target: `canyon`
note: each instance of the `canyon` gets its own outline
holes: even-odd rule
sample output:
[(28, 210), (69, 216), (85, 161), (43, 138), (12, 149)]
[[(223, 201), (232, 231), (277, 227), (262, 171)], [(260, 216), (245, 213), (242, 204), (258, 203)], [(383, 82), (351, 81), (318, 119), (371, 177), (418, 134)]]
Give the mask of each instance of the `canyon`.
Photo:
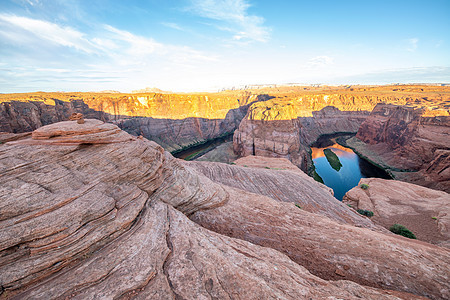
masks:
[(401, 180), (419, 184), (425, 186), (450, 192), (450, 115), (428, 116), (426, 109), (403, 106), (397, 106), (386, 104), (379, 104), (374, 109), (369, 117), (361, 125), (356, 136), (346, 143), (358, 152), (362, 152), (368, 159), (380, 165), (385, 169), (390, 171), (394, 178)]
[[(444, 182), (450, 180), (448, 168), (442, 175), (442, 165), (448, 164), (446, 151), (450, 146), (448, 142), (450, 136), (449, 127), (450, 89), (443, 87), (438, 87), (433, 91), (419, 86), (393, 87), (378, 87), (333, 91), (324, 91), (297, 95), (296, 91), (285, 91), (281, 90), (277, 93), (269, 93), (275, 97), (267, 101), (254, 103), (250, 107), (247, 114), (240, 124), (234, 135), (234, 151), (241, 156), (256, 155), (275, 157), (285, 157), (303, 170), (312, 175), (313, 170), (309, 146), (321, 136), (341, 132), (358, 133), (357, 138), (361, 138), (370, 133), (391, 135), (394, 141), (397, 137), (399, 129), (401, 135), (405, 132), (397, 126), (380, 128), (378, 119), (383, 106), (403, 108), (416, 111), (416, 117), (413, 121), (409, 116), (398, 114), (393, 116), (389, 122), (393, 123), (395, 118), (397, 123), (411, 123), (408, 143), (412, 144), (432, 132), (436, 140), (440, 140), (440, 145), (434, 145), (432, 141), (423, 147), (428, 148), (426, 155), (418, 164), (427, 162), (432, 157), (438, 161), (426, 168), (429, 172), (441, 174), (439, 180)], [(382, 138), (366, 139), (362, 142), (372, 144), (379, 144)], [(420, 156), (422, 152), (417, 149), (406, 149), (404, 153), (414, 151)], [(417, 127), (418, 122), (421, 122), (420, 130), (411, 129)], [(427, 184), (422, 180), (415, 180), (419, 184)], [(380, 149), (379, 153), (386, 153), (386, 149)], [(358, 151), (364, 155), (367, 149)], [(403, 141), (400, 148), (407, 142)], [(408, 170), (408, 165), (403, 168)]]
[[(443, 86), (409, 85), (392, 86), (374, 86), (304, 87), (296, 86), (191, 94), (148, 93), (139, 94), (103, 93), (52, 93), (0, 94), (0, 132), (18, 133), (31, 131), (43, 125), (66, 120), (74, 112), (81, 113), (86, 117), (112, 122), (135, 136), (141, 135), (156, 142), (172, 153), (221, 137), (234, 134), (233, 150), (238, 156), (257, 155), (287, 158), (303, 170), (311, 174), (313, 170), (309, 147), (319, 136), (339, 132), (347, 132), (356, 133), (378, 103), (415, 107), (423, 109), (426, 116), (444, 118), (449, 115), (450, 101), (450, 87)], [(443, 154), (439, 161), (445, 160), (447, 156)], [(437, 166), (429, 165), (430, 170)], [(362, 130), (367, 130), (367, 125)]]
[[(81, 299), (97, 297), (111, 299), (261, 299), (331, 299), (450, 299), (450, 243), (448, 209), (450, 202), (450, 87), (419, 85), (394, 85), (390, 86), (368, 86), (310, 87), (290, 86), (194, 94), (148, 93), (56, 93), (0, 94), (0, 299)], [(339, 133), (345, 134), (333, 139), (343, 149), (350, 148), (369, 162), (387, 171), (394, 180), (364, 178), (339, 201), (333, 196), (333, 190), (312, 178), (315, 172), (312, 160), (317, 154), (310, 148), (319, 138)], [(232, 135), (233, 141), (224, 143), (192, 162), (174, 158), (174, 154)], [(402, 223), (416, 233), (418, 240), (413, 240), (391, 233), (388, 229), (394, 223)], [(375, 216), (369, 218), (358, 213), (356, 209), (371, 210)]]
[(86, 119), (82, 125), (72, 120), (39, 127), (30, 135), (20, 135), (16, 139), (0, 145), (0, 196), (1, 200), (0, 239), (0, 297), (8, 299), (90, 298), (95, 297), (125, 299), (273, 298), (288, 299), (327, 299), (331, 297), (350, 299), (445, 299), (450, 297), (449, 275), (450, 261), (449, 249), (395, 235), (335, 199), (328, 188), (306, 176), (290, 162), (279, 158), (249, 157), (230, 165), (210, 162), (187, 162), (176, 159), (155, 142), (128, 134), (115, 125), (92, 119)]

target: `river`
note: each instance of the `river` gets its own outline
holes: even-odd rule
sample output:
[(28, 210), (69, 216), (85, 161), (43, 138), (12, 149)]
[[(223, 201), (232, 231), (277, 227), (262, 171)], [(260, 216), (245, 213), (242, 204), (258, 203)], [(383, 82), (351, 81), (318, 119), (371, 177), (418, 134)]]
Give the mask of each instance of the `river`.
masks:
[(233, 139), (233, 133), (227, 135), (210, 140), (198, 145), (190, 147), (184, 150), (174, 153), (172, 153), (174, 157), (186, 160), (194, 160), (199, 157), (214, 149), (218, 146), (226, 142), (234, 140)]
[[(323, 180), (325, 185), (333, 189), (335, 197), (339, 200), (341, 200), (347, 191), (358, 185), (360, 178), (375, 177), (389, 179), (389, 175), (383, 170), (373, 165), (362, 159), (350, 149), (342, 146), (336, 143), (335, 138), (337, 136), (323, 136), (311, 148), (313, 162), (317, 173)], [(325, 149), (329, 149), (337, 156), (338, 160), (336, 163), (333, 159), (334, 155), (328, 155), (328, 160), (324, 152)]]

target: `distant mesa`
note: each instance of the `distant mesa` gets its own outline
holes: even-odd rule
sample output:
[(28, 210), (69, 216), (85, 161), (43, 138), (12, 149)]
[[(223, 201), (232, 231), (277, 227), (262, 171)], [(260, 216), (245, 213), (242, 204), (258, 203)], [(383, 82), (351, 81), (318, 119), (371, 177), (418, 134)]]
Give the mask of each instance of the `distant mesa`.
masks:
[(120, 91), (112, 90), (105, 90), (97, 92), (100, 93), (109, 93), (116, 94), (121, 93)]
[(146, 87), (146, 88), (138, 90), (134, 90), (130, 92), (133, 93), (163, 93), (161, 94), (168, 93), (172, 93), (169, 91), (164, 91), (155, 87), (151, 88), (150, 87)]

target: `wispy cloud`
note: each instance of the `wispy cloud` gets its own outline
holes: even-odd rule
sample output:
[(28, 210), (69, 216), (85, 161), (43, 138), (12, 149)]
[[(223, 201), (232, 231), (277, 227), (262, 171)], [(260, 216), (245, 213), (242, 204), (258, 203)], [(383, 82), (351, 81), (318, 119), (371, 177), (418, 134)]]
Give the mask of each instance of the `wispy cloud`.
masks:
[(209, 66), (211, 62), (217, 61), (219, 57), (187, 46), (162, 43), (150, 37), (142, 36), (105, 24), (100, 24), (91, 32), (83, 32), (70, 27), (42, 20), (14, 15), (0, 14), (0, 64), (13, 71), (0, 71), (0, 90), (24, 90), (35, 89), (42, 89), (37, 83), (50, 79), (58, 86), (68, 89), (82, 85), (91, 88), (97, 82), (108, 84), (108, 88), (119, 89), (116, 85), (138, 88), (147, 85), (149, 80), (157, 83), (163, 75), (169, 82), (174, 73), (190, 73), (200, 66)]
[(322, 55), (324, 56), (317, 56), (313, 58), (311, 58), (308, 62), (308, 66), (313, 67), (322, 67), (333, 64), (333, 58), (328, 56)]
[(27, 0), (28, 3), (33, 6), (36, 4), (39, 4), (39, 0), (31, 1), (33, 0)]
[(121, 64), (144, 64), (155, 57), (161, 58), (161, 57), (165, 58), (172, 63), (179, 64), (183, 64), (204, 61), (214, 61), (218, 58), (214, 56), (206, 54), (202, 52), (186, 46), (180, 46), (160, 43), (151, 38), (139, 36), (127, 31), (121, 30), (118, 29), (109, 25), (105, 25), (104, 28), (111, 33), (113, 33), (109, 40), (102, 40), (103, 43), (108, 43), (115, 46), (113, 47), (117, 49), (111, 54), (116, 57), (120, 57)]
[(407, 40), (407, 45), (406, 50), (410, 52), (412, 52), (416, 51), (417, 47), (418, 47), (419, 39), (417, 38), (412, 38)]
[(92, 35), (78, 31), (70, 27), (62, 26), (51, 22), (13, 15), (0, 14), (0, 35), (3, 41), (9, 41), (26, 48), (33, 48), (33, 45), (39, 44), (41, 49), (46, 49), (52, 52), (56, 52), (53, 46), (59, 46), (67, 48), (72, 48), (81, 53), (89, 55), (92, 57), (99, 56), (108, 56), (111, 58), (119, 58), (123, 61), (125, 59), (129, 62), (135, 61), (142, 64), (145, 60), (156, 56), (160, 57), (165, 57), (176, 62), (192, 60), (195, 61), (201, 60), (208, 61), (215, 60), (215, 57), (204, 53), (186, 46), (171, 45), (158, 42), (152, 38), (140, 36), (127, 31), (116, 28), (107, 24), (102, 26), (103, 31), (99, 30), (96, 35)]
[(162, 22), (161, 24), (164, 26), (177, 30), (181, 31), (185, 31), (186, 30), (177, 24), (172, 22)]
[(262, 42), (268, 41), (270, 36), (270, 28), (264, 26), (264, 18), (254, 15), (249, 14), (248, 11), (250, 4), (244, 0), (191, 0), (192, 6), (191, 11), (194, 13), (203, 17), (223, 22), (224, 22), (229, 26), (217, 26), (220, 29), (233, 32), (233, 40), (250, 40)]
[[(5, 29), (8, 27), (13, 27), (16, 39), (20, 39), (22, 35), (30, 34), (42, 40), (59, 45), (73, 48), (88, 53), (92, 53), (96, 51), (96, 46), (87, 39), (84, 34), (70, 27), (65, 27), (52, 23), (46, 21), (38, 20), (20, 16), (3, 14), (0, 14), (0, 23), (5, 30), (0, 30), (1, 35), (11, 38), (11, 31)], [(17, 31), (17, 29), (21, 29), (22, 31)]]

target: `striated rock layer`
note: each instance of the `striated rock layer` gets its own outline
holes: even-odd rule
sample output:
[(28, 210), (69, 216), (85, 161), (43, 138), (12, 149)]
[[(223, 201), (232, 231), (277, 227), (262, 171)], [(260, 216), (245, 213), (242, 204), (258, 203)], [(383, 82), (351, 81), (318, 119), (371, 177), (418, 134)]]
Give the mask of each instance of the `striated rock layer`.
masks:
[[(321, 134), (342, 131), (356, 132), (359, 125), (378, 102), (429, 107), (431, 115), (440, 114), (443, 110), (448, 110), (450, 89), (446, 87), (434, 86), (407, 85), (403, 86), (373, 86), (305, 87), (293, 86), (213, 93), (179, 94), (158, 92), (151, 89), (144, 93), (125, 94), (116, 92), (92, 93), (52, 93), (0, 94), (0, 132), (19, 133), (33, 130), (44, 125), (67, 120), (72, 113), (81, 113), (88, 118), (94, 118), (119, 124), (121, 128), (134, 135), (141, 135), (157, 142), (170, 152), (175, 151), (231, 133), (237, 128), (242, 118), (246, 115), (248, 106), (253, 103), (262, 102), (261, 106), (254, 104), (251, 120), (244, 122), (240, 129), (242, 136), (238, 141), (239, 147), (235, 150), (243, 155), (248, 153), (290, 158), (297, 166), (304, 164), (305, 149), (298, 149), (299, 145), (307, 145)], [(277, 121), (277, 130), (268, 130), (279, 136), (271, 140), (269, 131), (265, 137), (255, 133), (249, 123), (261, 121)], [(330, 109), (321, 113), (319, 111), (328, 106), (333, 106), (342, 112)], [(289, 121), (295, 120), (294, 124), (278, 121)], [(301, 140), (292, 144), (292, 139)]]
[[(450, 298), (449, 274), (450, 262), (448, 249), (334, 221), (324, 216), (308, 212), (288, 203), (216, 183), (174, 158), (155, 143), (142, 138), (135, 138), (100, 122), (87, 119), (83, 125), (72, 122), (43, 127), (30, 138), (0, 145), (0, 297), (18, 299), (88, 298), (125, 299), (200, 299), (204, 298), (287, 299), (329, 299), (335, 297), (346, 299), (418, 299), (422, 296), (438, 299)], [(317, 195), (333, 198), (327, 189), (317, 184)]]
[(450, 194), (442, 191), (437, 191), (409, 183), (393, 180), (387, 180), (376, 178), (362, 178), (359, 184), (367, 184), (369, 189), (363, 190), (358, 186), (347, 192), (342, 202), (349, 204), (356, 209), (361, 209), (373, 211), (374, 215), (371, 219), (376, 223), (388, 228), (394, 224), (400, 224), (405, 226), (413, 232), (418, 239), (450, 248)]
[(350, 146), (384, 168), (391, 171), (395, 178), (433, 188), (450, 192), (450, 115), (429, 116), (428, 111), (424, 109), (415, 109), (414, 107), (380, 104), (375, 107), (370, 116), (361, 126), (355, 138), (346, 142)]
[(344, 204), (332, 196), (333, 192), (331, 189), (320, 183), (318, 183), (286, 159), (280, 158), (273, 158), (249, 156), (239, 159), (234, 162), (237, 166), (229, 165), (220, 163), (204, 162), (197, 161), (185, 162), (185, 164), (214, 181), (225, 185), (261, 195), (267, 196), (278, 201), (295, 203), (302, 209), (306, 211), (323, 215), (337, 222), (362, 227), (378, 230), (372, 222), (351, 210)]
[(243, 91), (244, 92), (226, 92), (218, 94), (134, 94), (130, 95), (117, 93), (113, 94), (67, 93), (6, 94), (0, 96), (0, 131), (14, 133), (27, 132), (52, 123), (68, 120), (72, 113), (81, 113), (86, 117), (117, 123), (121, 128), (134, 135), (141, 135), (157, 142), (169, 151), (176, 151), (194, 144), (199, 143), (231, 133), (235, 130), (246, 113), (249, 105), (254, 102), (266, 99), (266, 95), (258, 95)]

